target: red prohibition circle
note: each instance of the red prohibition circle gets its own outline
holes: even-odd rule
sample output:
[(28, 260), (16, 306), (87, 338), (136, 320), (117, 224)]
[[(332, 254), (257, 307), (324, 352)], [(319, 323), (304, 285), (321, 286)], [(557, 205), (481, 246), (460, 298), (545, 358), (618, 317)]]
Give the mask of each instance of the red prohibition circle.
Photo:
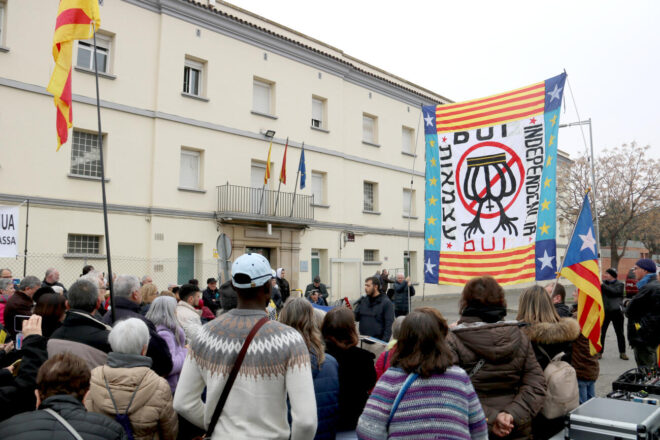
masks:
[[(474, 215), (476, 215), (476, 210), (470, 207), (465, 199), (461, 189), (460, 172), (462, 164), (468, 155), (476, 149), (489, 146), (492, 147), (499, 148), (510, 154), (513, 159), (514, 159), (519, 171), (521, 184), (520, 184), (516, 193), (508, 204), (504, 208), (505, 212), (510, 208), (517, 198), (522, 188), (522, 184), (524, 177), (524, 170), (522, 162), (518, 155), (509, 147), (501, 143), (492, 141), (486, 141), (474, 145), (466, 151), (461, 157), (456, 168), (456, 173), (457, 191), (462, 204), (468, 211)], [(487, 219), (498, 217), (500, 212), (487, 214), (485, 213), (481, 213), (480, 217)]]

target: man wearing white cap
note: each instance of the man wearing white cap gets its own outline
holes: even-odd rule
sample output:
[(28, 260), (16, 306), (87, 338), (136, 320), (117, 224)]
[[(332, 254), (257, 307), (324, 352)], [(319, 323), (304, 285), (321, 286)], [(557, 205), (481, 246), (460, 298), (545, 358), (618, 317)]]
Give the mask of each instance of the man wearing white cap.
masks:
[[(270, 299), (272, 272), (268, 259), (258, 254), (243, 254), (232, 264), (232, 284), (237, 293), (237, 308), (230, 310), (201, 328), (191, 346), (189, 354), (185, 361), (174, 398), (174, 408), (178, 413), (216, 438), (247, 439), (314, 439), (317, 422), (316, 402), (307, 347), (301, 335), (295, 330), (276, 321), (262, 320), (266, 316), (265, 309)], [(257, 329), (234, 383), (214, 427), (210, 426), (219, 401), (239, 353), (253, 329)], [(287, 395), (290, 403), (291, 425), (287, 418)], [(201, 400), (203, 388), (207, 386), (206, 403)]]

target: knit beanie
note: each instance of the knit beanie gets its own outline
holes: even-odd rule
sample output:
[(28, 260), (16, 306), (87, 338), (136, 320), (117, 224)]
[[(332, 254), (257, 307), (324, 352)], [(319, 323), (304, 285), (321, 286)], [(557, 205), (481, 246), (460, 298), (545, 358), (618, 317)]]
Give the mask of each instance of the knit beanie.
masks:
[(650, 273), (656, 273), (657, 269), (656, 263), (653, 260), (649, 259), (640, 259), (636, 262), (636, 266)]
[(618, 277), (618, 276), (617, 272), (615, 268), (610, 268), (605, 271), (613, 277), (613, 278), (617, 279)]

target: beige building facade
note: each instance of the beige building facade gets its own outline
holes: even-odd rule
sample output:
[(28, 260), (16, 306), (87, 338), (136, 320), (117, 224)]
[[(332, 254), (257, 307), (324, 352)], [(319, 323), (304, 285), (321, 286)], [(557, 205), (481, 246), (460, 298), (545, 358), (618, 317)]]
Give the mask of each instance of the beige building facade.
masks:
[[(353, 58), (332, 47), (246, 11), (221, 2), (176, 0), (105, 0), (100, 8), (102, 24), (97, 39), (103, 141), (113, 272), (152, 276), (159, 287), (218, 275), (216, 238), (225, 233), (232, 245), (230, 260), (249, 250), (267, 255), (273, 267), (283, 267), (293, 288), (304, 288), (317, 273), (330, 288), (331, 296), (355, 298), (362, 291), (362, 279), (383, 268), (409, 273), (415, 282), (423, 281), (424, 166), (420, 105), (449, 102), (446, 98)], [(92, 43), (76, 42), (73, 57), (73, 129), (60, 152), (55, 152), (55, 108), (46, 88), (53, 66), (51, 43), (58, 3), (35, 0), (0, 0), (0, 101), (4, 103), (0, 118), (0, 205), (21, 205), (20, 254), (25, 244), (26, 202), (30, 199), (27, 272), (41, 277), (48, 266), (59, 267), (65, 285), (74, 281), (85, 262), (105, 271), (106, 246), (103, 227)], [(306, 187), (294, 189), (303, 142), (305, 155)], [(0, 266), (10, 266), (16, 275), (22, 275), (23, 257), (0, 260)], [(278, 193), (279, 175), (288, 138), (286, 181)], [(271, 140), (271, 177), (264, 187), (263, 180)], [(425, 294), (441, 293), (441, 287), (426, 285)]]

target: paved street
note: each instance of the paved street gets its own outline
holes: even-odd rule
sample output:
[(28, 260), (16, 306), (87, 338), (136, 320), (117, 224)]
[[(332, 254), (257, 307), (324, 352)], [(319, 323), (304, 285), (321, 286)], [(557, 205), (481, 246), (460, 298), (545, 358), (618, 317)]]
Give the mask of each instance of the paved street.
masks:
[[(619, 359), (619, 354), (617, 348), (615, 332), (611, 324), (605, 342), (605, 351), (603, 357), (600, 362), (600, 376), (596, 383), (596, 392), (599, 397), (603, 397), (612, 390), (612, 382), (622, 373), (631, 368), (635, 367), (634, 357), (631, 348), (627, 345), (627, 353), (630, 360), (626, 361)], [(413, 297), (413, 307), (426, 306), (432, 306), (441, 311), (449, 323), (456, 321), (459, 317), (458, 312), (458, 307), (459, 295), (443, 295), (439, 296), (427, 297), (423, 302), (420, 297)], [(507, 319), (515, 319), (517, 311), (520, 289), (507, 289), (507, 307), (509, 311), (507, 315)], [(570, 292), (567, 292), (567, 303), (569, 297), (572, 297)]]

